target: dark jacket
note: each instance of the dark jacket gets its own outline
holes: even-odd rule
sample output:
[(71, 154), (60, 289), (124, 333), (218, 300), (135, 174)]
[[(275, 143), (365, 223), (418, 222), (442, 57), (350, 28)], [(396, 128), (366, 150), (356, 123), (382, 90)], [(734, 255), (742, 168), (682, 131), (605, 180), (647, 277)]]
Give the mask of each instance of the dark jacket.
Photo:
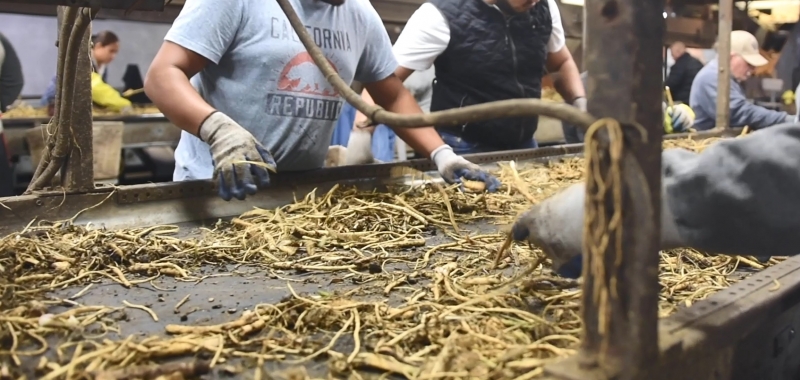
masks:
[(687, 53), (683, 53), (675, 62), (671, 68), (666, 83), (670, 90), (673, 100), (688, 104), (689, 102), (692, 84), (697, 73), (703, 68), (703, 64), (697, 59)]
[(24, 79), (21, 64), (15, 50), (6, 37), (0, 34), (0, 42), (5, 52), (5, 57), (0, 64), (0, 113), (4, 112), (21, 94), (24, 83)]
[[(498, 9), (480, 0), (431, 0), (448, 22), (450, 33), (450, 40), (446, 49), (434, 62), (436, 77), (433, 88), (431, 112), (501, 100), (520, 98), (532, 98), (537, 99), (541, 97), (541, 80), (545, 73), (547, 46), (552, 30), (552, 22), (547, 1), (539, 1), (529, 12), (507, 17)], [(463, 124), (457, 127), (437, 126), (438, 129), (453, 133), (470, 142), (476, 142), (499, 149), (513, 149), (532, 139), (538, 123), (538, 117), (523, 118), (508, 118)]]

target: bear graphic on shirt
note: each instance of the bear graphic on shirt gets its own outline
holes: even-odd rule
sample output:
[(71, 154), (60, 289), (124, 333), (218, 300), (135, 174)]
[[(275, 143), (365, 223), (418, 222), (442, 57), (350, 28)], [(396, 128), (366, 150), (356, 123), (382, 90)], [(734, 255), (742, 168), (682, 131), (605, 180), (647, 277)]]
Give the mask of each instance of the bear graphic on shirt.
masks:
[[(268, 94), (268, 112), (272, 115), (299, 118), (307, 118), (319, 120), (338, 120), (343, 103), (338, 92), (325, 78), (322, 72), (317, 66), (308, 52), (304, 51), (295, 56), (286, 63), (278, 78), (276, 92)], [(335, 64), (328, 60), (332, 67), (338, 72)]]

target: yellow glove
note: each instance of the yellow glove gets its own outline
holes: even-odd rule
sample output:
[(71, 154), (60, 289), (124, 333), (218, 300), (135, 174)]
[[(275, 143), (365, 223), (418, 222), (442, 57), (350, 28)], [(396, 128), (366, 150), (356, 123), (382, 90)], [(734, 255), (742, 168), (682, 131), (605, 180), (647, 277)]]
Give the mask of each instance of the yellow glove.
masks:
[(666, 103), (663, 103), (664, 109), (664, 127), (665, 133), (679, 133), (688, 132), (693, 125), (695, 118), (695, 114), (689, 106), (685, 104), (680, 104), (673, 107), (666, 107)]
[(782, 101), (783, 99), (785, 105), (790, 105), (794, 103), (795, 101), (795, 93), (791, 90), (786, 90), (782, 95)]
[(132, 105), (131, 101), (122, 97), (118, 91), (104, 82), (99, 74), (95, 72), (92, 72), (91, 77), (92, 97), (93, 103), (94, 103), (102, 107), (117, 111), (121, 110)]

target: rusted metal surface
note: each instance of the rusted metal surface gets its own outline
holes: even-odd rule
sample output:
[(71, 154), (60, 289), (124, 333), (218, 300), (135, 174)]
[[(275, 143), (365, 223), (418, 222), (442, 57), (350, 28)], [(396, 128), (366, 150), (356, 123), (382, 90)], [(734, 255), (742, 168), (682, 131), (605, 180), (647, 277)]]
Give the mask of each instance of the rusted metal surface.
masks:
[(718, 80), (716, 112), (716, 127), (725, 129), (730, 127), (730, 83), (731, 78), (730, 67), (731, 34), (733, 15), (733, 0), (719, 0), (718, 36), (717, 54), (718, 58)]
[(778, 265), (768, 268), (677, 313), (660, 323), (660, 359), (650, 367), (647, 379), (707, 379), (734, 380), (757, 379), (784, 380), (796, 379), (800, 365), (797, 355), (800, 343), (795, 337), (797, 328), (800, 324), (800, 256), (796, 256)]
[(92, 106), (91, 77), (92, 67), (89, 55), (89, 44), (91, 33), (91, 25), (82, 37), (79, 50), (74, 88), (75, 93), (72, 109), (73, 115), (71, 128), (72, 132), (72, 142), (70, 152), (62, 172), (62, 186), (66, 192), (85, 192), (94, 188), (92, 136)]
[[(585, 325), (580, 355), (547, 369), (550, 374), (565, 378), (606, 378), (637, 379), (642, 369), (658, 357), (657, 339), (658, 245), (660, 238), (660, 201), (662, 114), (661, 107), (662, 78), (661, 71), (664, 29), (662, 1), (614, 0), (587, 0), (586, 5), (586, 48), (584, 56), (588, 66), (588, 112), (598, 117), (610, 117), (622, 123), (625, 136), (625, 150), (635, 158), (622, 166), (624, 180), (622, 210), (622, 249), (619, 253), (612, 241), (601, 258), (585, 252), (584, 267), (591, 268), (599, 265), (605, 269), (600, 278), (592, 271), (584, 271), (582, 316)], [(610, 221), (614, 212), (614, 205), (610, 204), (606, 207)], [(604, 291), (609, 297), (590, 296)]]

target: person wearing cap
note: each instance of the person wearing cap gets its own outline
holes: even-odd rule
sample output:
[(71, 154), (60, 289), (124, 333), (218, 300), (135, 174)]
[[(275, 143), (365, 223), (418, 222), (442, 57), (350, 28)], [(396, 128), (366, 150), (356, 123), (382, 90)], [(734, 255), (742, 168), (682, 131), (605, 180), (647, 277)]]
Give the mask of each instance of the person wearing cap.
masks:
[[(731, 36), (731, 48), (730, 69), (731, 75), (730, 98), (730, 127), (741, 127), (748, 126), (753, 129), (759, 129), (782, 123), (794, 121), (795, 117), (784, 112), (775, 111), (750, 103), (746, 98), (741, 83), (751, 76), (755, 68), (766, 65), (769, 61), (760, 54), (757, 40), (753, 35), (745, 31), (732, 31)], [(696, 115), (693, 129), (700, 130), (707, 130), (715, 128), (717, 90), (719, 69), (718, 60), (714, 59), (698, 72), (691, 87), (690, 104)]]
[[(430, 111), (434, 112), (503, 100), (520, 98), (541, 99), (542, 79), (548, 73), (553, 74), (555, 87), (566, 102), (586, 111), (585, 92), (576, 63), (567, 47), (561, 18), (556, 0), (430, 0), (420, 6), (409, 19), (393, 47), (399, 66), (394, 74), (404, 80), (413, 72), (435, 67)], [(457, 153), (462, 154), (538, 147), (533, 135), (538, 127), (538, 116), (502, 118), (453, 126), (445, 125), (435, 126), (444, 141)]]

